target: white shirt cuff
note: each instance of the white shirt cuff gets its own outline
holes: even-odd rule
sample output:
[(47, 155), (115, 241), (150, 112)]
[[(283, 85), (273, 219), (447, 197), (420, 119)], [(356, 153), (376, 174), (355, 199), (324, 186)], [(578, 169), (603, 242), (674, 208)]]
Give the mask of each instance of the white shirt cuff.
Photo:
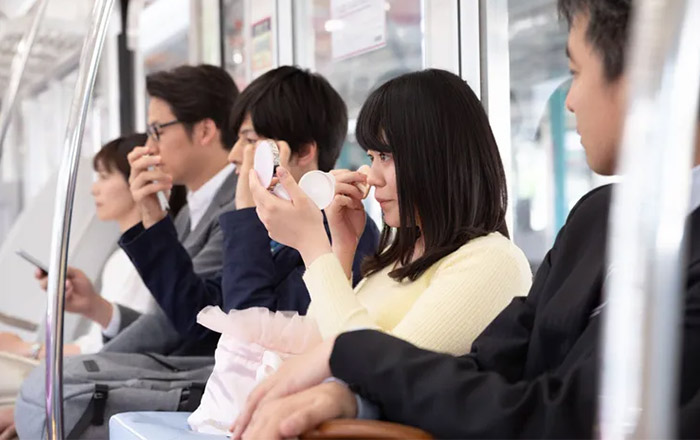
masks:
[(121, 316), (119, 307), (115, 303), (111, 303), (112, 307), (112, 315), (111, 319), (106, 328), (103, 328), (102, 333), (105, 338), (111, 339), (115, 337), (119, 333), (121, 321)]
[[(354, 393), (355, 398), (357, 407), (357, 412), (356, 419), (375, 420), (380, 420), (380, 411), (378, 406), (372, 402), (364, 398), (358, 394)], [(340, 379), (333, 377), (331, 377), (324, 380), (323, 383), (332, 382), (338, 383), (343, 385), (347, 387), (348, 386), (346, 382)]]

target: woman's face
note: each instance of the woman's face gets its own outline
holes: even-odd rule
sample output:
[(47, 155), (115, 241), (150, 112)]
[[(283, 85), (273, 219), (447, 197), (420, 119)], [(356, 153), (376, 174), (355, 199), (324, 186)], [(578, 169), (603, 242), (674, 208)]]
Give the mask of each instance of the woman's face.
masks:
[(368, 178), (368, 183), (375, 188), (375, 198), (380, 205), (382, 210), (384, 221), (389, 227), (398, 228), (400, 225), (400, 218), (396, 179), (395, 164), (392, 154), (368, 150), (368, 155), (372, 163)]
[(95, 201), (97, 214), (99, 219), (105, 221), (118, 220), (131, 212), (135, 205), (127, 181), (119, 171), (106, 169), (100, 162), (97, 168), (97, 179), (92, 186), (92, 194)]

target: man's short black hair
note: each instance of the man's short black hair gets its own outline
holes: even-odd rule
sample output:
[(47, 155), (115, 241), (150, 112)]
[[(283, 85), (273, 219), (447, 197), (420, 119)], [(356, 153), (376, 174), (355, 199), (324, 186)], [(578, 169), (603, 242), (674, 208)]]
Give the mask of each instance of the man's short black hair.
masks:
[(328, 171), (333, 168), (341, 150), (347, 131), (347, 108), (341, 97), (323, 76), (292, 66), (283, 66), (266, 73), (249, 84), (235, 102), (231, 117), (230, 130), (237, 134), (247, 114), (251, 117), (256, 133), (267, 138), (285, 140), (294, 154), (304, 145), (315, 142), (318, 150), (318, 168), (323, 171)]
[[(174, 115), (184, 126), (188, 133), (191, 133), (192, 125), (207, 118), (213, 120), (216, 126), (221, 132), (221, 140), (224, 148), (231, 149), (236, 139), (236, 132), (232, 132), (228, 123), (233, 105), (239, 93), (238, 89), (230, 75), (223, 69), (216, 66), (203, 64), (196, 66), (183, 65), (168, 71), (161, 71), (148, 75), (146, 79), (146, 87), (149, 95), (163, 100), (168, 103)], [(162, 123), (169, 121), (158, 121)]]
[(558, 8), (560, 16), (565, 18), (570, 28), (575, 17), (582, 14), (588, 17), (588, 27), (586, 31), (586, 37), (593, 47), (602, 56), (605, 75), (608, 80), (612, 81), (620, 77), (624, 68), (626, 47), (628, 39), (632, 0), (558, 0)]

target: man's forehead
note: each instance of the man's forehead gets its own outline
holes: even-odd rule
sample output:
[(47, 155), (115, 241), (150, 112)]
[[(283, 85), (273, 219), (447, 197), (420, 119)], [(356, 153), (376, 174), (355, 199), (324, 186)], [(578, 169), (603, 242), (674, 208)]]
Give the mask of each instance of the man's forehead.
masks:
[(163, 119), (171, 120), (174, 116), (169, 105), (164, 100), (157, 98), (151, 98), (149, 103), (148, 110), (148, 122), (153, 123), (157, 122), (159, 123), (168, 122)]
[(254, 127), (250, 118), (251, 117), (246, 117), (242, 123), (239, 129), (239, 134), (242, 135), (250, 133), (254, 133)]
[(573, 61), (576, 57), (581, 47), (586, 44), (586, 34), (588, 26), (588, 15), (584, 13), (577, 13), (573, 19), (569, 28), (568, 36), (565, 50), (567, 58)]

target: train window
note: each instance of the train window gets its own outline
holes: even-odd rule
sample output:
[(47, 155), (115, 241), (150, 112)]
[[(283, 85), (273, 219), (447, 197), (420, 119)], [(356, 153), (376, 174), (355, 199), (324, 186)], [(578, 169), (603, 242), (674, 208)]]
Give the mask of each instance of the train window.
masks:
[(609, 180), (595, 174), (587, 166), (585, 154), (576, 131), (574, 116), (564, 106), (569, 84), (568, 64), (565, 55), (567, 32), (565, 24), (559, 21), (557, 15), (556, 0), (543, 0), (524, 2), (517, 0), (508, 0), (509, 32), (512, 175), (510, 185), (514, 224), (512, 233), (515, 241), (523, 250), (534, 267), (539, 265), (574, 204), (589, 190)]
[(245, 26), (247, 22), (245, 19), (245, 0), (223, 0), (221, 12), (222, 16), (222, 44), (223, 66), (231, 75), (241, 91), (247, 85), (249, 77), (246, 66), (248, 58), (247, 54)]
[(278, 66), (278, 47), (277, 22), (279, 13), (274, 0), (222, 0), (222, 38), (223, 64), (241, 90), (252, 80), (269, 70)]
[(140, 35), (141, 50), (143, 54), (144, 70), (145, 74), (172, 68), (182, 64), (187, 64), (189, 60), (189, 52), (190, 4), (187, 0), (158, 0), (147, 5), (142, 12), (140, 29), (148, 31), (142, 31)]
[(365, 154), (356, 144), (354, 136), (354, 122), (364, 101), (371, 91), (388, 80), (404, 73), (421, 69), (424, 65), (424, 36), (422, 22), (424, 15), (421, 0), (400, 0), (388, 1), (366, 0), (302, 0), (294, 2), (295, 28), (295, 46), (296, 62), (324, 75), (339, 92), (347, 104), (350, 119), (348, 139), (338, 164), (339, 167), (357, 167), (365, 162)]

